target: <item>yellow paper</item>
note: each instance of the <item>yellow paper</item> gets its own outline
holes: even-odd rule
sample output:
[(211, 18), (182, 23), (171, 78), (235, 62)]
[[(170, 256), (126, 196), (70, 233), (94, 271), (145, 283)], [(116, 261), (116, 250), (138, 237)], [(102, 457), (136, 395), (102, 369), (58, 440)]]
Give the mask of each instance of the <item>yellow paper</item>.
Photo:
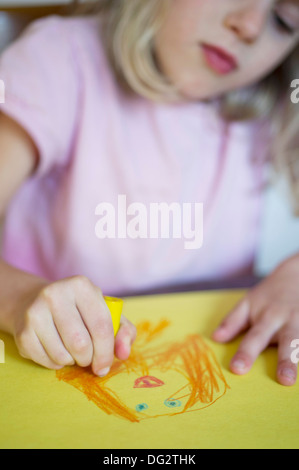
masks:
[(271, 347), (258, 358), (252, 370), (246, 376), (237, 376), (230, 372), (228, 367), (231, 358), (237, 349), (240, 339), (226, 345), (217, 344), (210, 339), (210, 335), (220, 321), (245, 294), (243, 290), (208, 292), (138, 297), (124, 299), (123, 312), (138, 328), (138, 337), (128, 362), (115, 361), (109, 375), (104, 378), (95, 377), (89, 370), (74, 366), (57, 372), (46, 369), (20, 357), (11, 337), (5, 334), (0, 334), (5, 346), (5, 363), (0, 363), (0, 448), (99, 448), (104, 449), (127, 448), (165, 449), (220, 448), (298, 448), (299, 442), (298, 422), (299, 416), (298, 384), (292, 387), (285, 387), (276, 382), (277, 349)]

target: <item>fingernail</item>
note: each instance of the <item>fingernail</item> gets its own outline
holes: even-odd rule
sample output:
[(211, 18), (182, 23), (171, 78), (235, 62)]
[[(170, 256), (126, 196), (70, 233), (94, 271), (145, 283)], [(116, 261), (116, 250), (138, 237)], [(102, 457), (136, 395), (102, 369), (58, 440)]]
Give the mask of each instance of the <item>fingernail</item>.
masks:
[(236, 360), (232, 362), (232, 366), (233, 366), (238, 369), (241, 370), (245, 368), (245, 362), (243, 360), (239, 359)]
[(219, 332), (224, 330), (224, 327), (220, 326), (218, 327), (213, 331), (215, 332)]
[(224, 326), (220, 326), (213, 332), (217, 334), (222, 334), (226, 332), (226, 327)]
[(100, 377), (104, 377), (105, 376), (109, 373), (110, 369), (108, 366), (107, 368), (105, 368), (97, 372), (96, 375)]
[(129, 348), (131, 348), (132, 342), (131, 344), (131, 339), (130, 337), (126, 337), (124, 340), (124, 344)]
[(286, 368), (281, 371), (281, 375), (285, 376), (286, 377), (291, 379), (295, 379), (295, 374), (293, 370), (291, 369)]

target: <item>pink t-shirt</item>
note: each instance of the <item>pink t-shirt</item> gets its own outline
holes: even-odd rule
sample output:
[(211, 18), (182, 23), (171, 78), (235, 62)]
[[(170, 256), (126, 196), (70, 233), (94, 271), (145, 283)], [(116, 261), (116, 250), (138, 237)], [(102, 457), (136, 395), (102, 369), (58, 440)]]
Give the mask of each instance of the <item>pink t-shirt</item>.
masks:
[[(22, 125), (32, 137), (41, 153), (38, 168), (16, 193), (8, 208), (3, 237), (2, 256), (6, 261), (19, 268), (54, 281), (61, 278), (79, 274), (86, 275), (108, 295), (180, 283), (229, 278), (251, 272), (258, 243), (262, 202), (261, 185), (265, 164), (253, 165), (252, 158), (258, 158), (257, 123), (237, 123), (226, 126), (217, 113), (216, 107), (208, 103), (161, 104), (138, 97), (129, 97), (120, 89), (110, 68), (100, 40), (98, 20), (94, 17), (62, 18), (54, 15), (34, 22), (19, 39), (6, 49), (0, 60), (0, 78), (5, 82), (6, 98), (0, 109)], [(150, 216), (150, 204), (163, 203), (189, 204), (192, 213), (195, 203), (203, 203), (203, 245), (196, 249), (186, 249), (186, 237), (150, 237), (149, 223), (154, 223)], [(110, 203), (115, 210), (116, 229), (120, 216), (128, 225), (135, 211), (125, 217), (118, 207), (119, 195), (126, 204), (140, 203), (144, 208), (143, 217), (147, 216), (147, 236), (126, 236), (122, 225), (121, 234), (100, 239), (96, 229), (99, 220), (103, 221), (104, 211), (99, 216), (99, 204)]]

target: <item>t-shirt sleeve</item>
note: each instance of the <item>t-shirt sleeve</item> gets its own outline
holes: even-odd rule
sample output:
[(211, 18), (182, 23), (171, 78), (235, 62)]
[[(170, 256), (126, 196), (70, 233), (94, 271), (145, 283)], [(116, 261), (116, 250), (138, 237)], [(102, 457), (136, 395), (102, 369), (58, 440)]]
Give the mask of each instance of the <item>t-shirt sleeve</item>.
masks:
[(4, 82), (5, 92), (5, 100), (0, 106), (0, 110), (18, 122), (28, 133), (36, 145), (39, 152), (39, 159), (35, 174), (41, 176), (49, 172), (53, 166), (66, 164), (69, 158), (74, 135), (79, 96), (79, 79), (74, 52), (71, 39), (66, 27), (65, 19), (54, 15), (33, 22), (16, 41), (11, 44), (0, 56), (0, 79)]

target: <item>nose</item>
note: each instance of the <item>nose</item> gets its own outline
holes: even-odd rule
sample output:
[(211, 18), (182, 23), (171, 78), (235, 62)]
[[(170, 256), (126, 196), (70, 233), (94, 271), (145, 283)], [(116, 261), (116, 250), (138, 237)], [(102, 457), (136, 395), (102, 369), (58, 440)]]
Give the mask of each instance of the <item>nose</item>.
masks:
[(251, 0), (245, 5), (240, 5), (226, 15), (224, 22), (225, 26), (235, 33), (242, 41), (249, 43), (255, 42), (261, 34), (265, 26), (269, 13), (269, 0)]

